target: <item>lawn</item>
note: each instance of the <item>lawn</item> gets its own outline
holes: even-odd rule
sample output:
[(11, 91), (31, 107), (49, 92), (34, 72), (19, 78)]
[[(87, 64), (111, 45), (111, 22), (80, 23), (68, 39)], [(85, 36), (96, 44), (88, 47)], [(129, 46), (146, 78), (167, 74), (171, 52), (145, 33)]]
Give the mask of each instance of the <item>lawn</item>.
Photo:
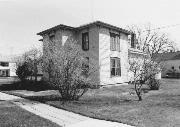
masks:
[[(32, 96), (27, 98), (38, 100), (45, 103), (52, 105), (56, 107), (61, 108), (90, 117), (107, 120), (120, 122), (132, 125), (139, 127), (180, 127), (180, 80), (173, 79), (163, 79), (162, 84), (160, 90), (156, 91), (151, 91), (147, 92), (147, 90), (143, 95), (143, 100), (139, 102), (136, 96), (133, 92), (133, 85), (123, 86), (117, 86), (106, 88), (102, 88), (93, 90), (89, 90), (79, 101), (63, 102), (59, 101), (57, 93), (53, 91), (52, 92), (53, 95), (41, 96)], [(17, 91), (12, 91), (9, 93), (17, 94)]]
[(61, 127), (56, 124), (51, 122), (48, 120), (42, 118), (29, 112), (22, 109), (15, 105), (10, 102), (4, 101), (0, 101), (0, 127)]

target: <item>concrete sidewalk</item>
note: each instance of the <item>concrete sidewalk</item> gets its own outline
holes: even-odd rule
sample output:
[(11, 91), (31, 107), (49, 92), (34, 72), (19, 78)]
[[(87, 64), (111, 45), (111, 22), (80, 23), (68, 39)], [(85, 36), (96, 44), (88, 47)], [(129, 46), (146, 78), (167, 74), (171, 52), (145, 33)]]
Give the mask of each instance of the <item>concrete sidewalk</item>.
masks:
[(24, 109), (30, 112), (40, 116), (53, 122), (56, 123), (61, 126), (66, 127), (132, 127), (132, 126), (120, 123), (107, 121), (103, 120), (100, 120), (87, 117), (77, 114), (60, 109), (38, 102), (32, 101), (15, 96), (7, 94), (0, 92), (0, 100), (10, 101), (15, 104)]

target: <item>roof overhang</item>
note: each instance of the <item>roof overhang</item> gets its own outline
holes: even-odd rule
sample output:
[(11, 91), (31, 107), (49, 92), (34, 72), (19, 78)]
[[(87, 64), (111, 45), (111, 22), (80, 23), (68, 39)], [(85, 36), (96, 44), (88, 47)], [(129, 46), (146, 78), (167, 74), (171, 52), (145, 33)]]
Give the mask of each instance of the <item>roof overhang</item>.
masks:
[(95, 22), (90, 23), (83, 25), (82, 25), (78, 27), (73, 27), (61, 24), (54, 27), (48, 29), (38, 33), (36, 34), (42, 36), (45, 34), (47, 34), (53, 31), (55, 31), (59, 29), (65, 29), (77, 31), (82, 30), (82, 29), (90, 27), (94, 25), (100, 26), (111, 29), (121, 32), (122, 32), (129, 35), (131, 34), (135, 34), (129, 31), (113, 25), (99, 21), (95, 21)]
[(59, 25), (58, 25), (54, 27), (48, 29), (38, 33), (36, 34), (41, 36), (48, 33), (49, 33), (53, 31), (55, 31), (59, 29), (65, 29), (74, 30), (76, 28), (73, 27), (61, 24)]

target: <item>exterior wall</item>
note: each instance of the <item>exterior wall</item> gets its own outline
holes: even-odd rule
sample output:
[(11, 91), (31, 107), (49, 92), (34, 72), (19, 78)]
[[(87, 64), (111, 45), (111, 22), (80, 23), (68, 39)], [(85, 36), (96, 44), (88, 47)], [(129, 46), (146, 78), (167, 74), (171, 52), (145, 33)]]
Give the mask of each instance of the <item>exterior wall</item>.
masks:
[(7, 77), (11, 76), (17, 76), (16, 73), (16, 63), (11, 63), (10, 61), (9, 66), (5, 67), (4, 66), (0, 66), (0, 70), (2, 71), (6, 71), (7, 69), (8, 73), (7, 75), (9, 76)]
[[(100, 83), (103, 85), (114, 84), (126, 82), (128, 81), (128, 72), (127, 74), (128, 66), (127, 67), (128, 60), (128, 36), (124, 34), (121, 33), (120, 36), (120, 52), (116, 51), (110, 51), (110, 33), (109, 29), (104, 28), (100, 28), (99, 31), (99, 52), (100, 70)], [(121, 70), (121, 76), (115, 77), (111, 77), (110, 66), (110, 58), (112, 57), (116, 57), (120, 58)]]
[(48, 62), (49, 56), (51, 53), (50, 49), (51, 47), (54, 52), (55, 50), (60, 48), (61, 46), (65, 44), (67, 40), (74, 37), (74, 33), (72, 31), (66, 30), (58, 30), (54, 33), (55, 37), (55, 39), (52, 43), (52, 40), (51, 42), (48, 35), (47, 34), (43, 36), (43, 66), (44, 64), (43, 71), (43, 79), (48, 80), (49, 76), (48, 71), (47, 69), (49, 64)]
[(84, 51), (84, 53), (85, 57), (89, 57), (89, 62), (90, 70), (88, 71), (93, 72), (92, 75), (91, 74), (89, 78), (93, 81), (92, 82), (99, 85), (100, 80), (99, 69), (99, 54), (98, 56), (99, 52), (99, 33), (98, 28), (97, 26), (93, 26), (93, 27), (83, 29), (77, 33), (76, 34), (76, 38), (81, 47), (82, 47), (82, 33), (88, 32), (89, 34), (89, 49), (88, 51)]
[(10, 76), (17, 76), (16, 73), (16, 63), (9, 63), (10, 72)]
[[(109, 29), (94, 25), (90, 27), (82, 29), (82, 30), (75, 32), (68, 30), (59, 30), (55, 32), (55, 40), (52, 45), (52, 41), (51, 43), (48, 35), (44, 35), (43, 38), (43, 58), (45, 62), (44, 61), (43, 73), (43, 77), (45, 80), (49, 78), (49, 76), (47, 72), (47, 69), (49, 64), (47, 63), (50, 50), (49, 47), (53, 46), (57, 49), (58, 49), (65, 44), (67, 40), (71, 38), (75, 40), (82, 46), (82, 33), (87, 32), (89, 33), (89, 49), (88, 51), (84, 51), (85, 57), (89, 57), (90, 67), (90, 72), (93, 71), (94, 73), (91, 77), (90, 75), (91, 80), (95, 83), (103, 85), (114, 84), (122, 83), (130, 81), (129, 80), (129, 75), (128, 68), (129, 70), (128, 55), (129, 43), (128, 39), (128, 35), (121, 33), (120, 34), (120, 52), (116, 51), (110, 51), (110, 32), (118, 32), (116, 31), (109, 30)], [(111, 77), (110, 66), (110, 58), (112, 57), (116, 57), (120, 58), (121, 70), (121, 76), (115, 77)]]
[[(87, 32), (89, 32), (89, 49), (88, 51), (84, 51), (85, 57), (89, 57), (90, 67), (90, 71), (95, 73), (90, 77), (93, 82), (95, 83), (99, 83), (99, 55), (98, 57), (99, 51), (99, 44), (98, 39), (99, 41), (98, 31), (97, 27), (93, 26), (95, 27), (93, 27), (76, 32), (76, 33), (69, 30), (59, 30), (55, 32), (55, 43), (53, 47), (57, 48), (58, 49), (65, 44), (68, 39), (71, 39), (78, 42), (81, 47), (82, 47), (82, 33)], [(48, 62), (47, 64), (48, 58), (48, 53), (50, 53), (49, 48), (52, 44), (49, 43), (51, 43), (47, 34), (43, 38), (43, 52), (44, 58), (43, 58), (45, 62), (44, 61), (44, 66), (45, 68), (43, 70), (43, 77), (46, 81), (49, 77), (49, 76), (47, 72), (46, 68), (48, 68)], [(55, 50), (54, 48), (53, 50)]]
[(177, 70), (175, 71), (180, 73), (180, 67), (179, 69), (180, 65), (180, 60), (167, 60), (169, 61), (165, 61), (161, 64), (162, 66), (162, 72), (161, 76), (164, 77), (166, 77), (166, 72), (167, 74), (168, 70), (172, 70), (173, 65), (174, 67), (174, 69)]

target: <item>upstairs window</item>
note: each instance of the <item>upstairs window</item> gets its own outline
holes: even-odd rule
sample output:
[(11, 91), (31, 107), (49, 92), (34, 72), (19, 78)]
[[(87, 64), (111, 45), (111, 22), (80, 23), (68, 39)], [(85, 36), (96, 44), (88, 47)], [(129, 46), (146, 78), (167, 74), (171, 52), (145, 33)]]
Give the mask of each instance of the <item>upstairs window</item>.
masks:
[(121, 71), (120, 58), (110, 58), (111, 63), (110, 66), (111, 72), (111, 76), (121, 76)]
[(50, 35), (49, 38), (50, 41), (54, 42), (55, 40), (55, 35)]
[(135, 34), (132, 34), (131, 37), (131, 48), (135, 48)]
[(85, 51), (89, 50), (89, 33), (87, 31), (86, 33), (82, 33), (82, 49)]
[(0, 66), (8, 67), (9, 65), (9, 63), (7, 62), (0, 62)]
[(110, 47), (111, 51), (120, 51), (120, 36), (116, 34), (112, 33), (110, 33)]

